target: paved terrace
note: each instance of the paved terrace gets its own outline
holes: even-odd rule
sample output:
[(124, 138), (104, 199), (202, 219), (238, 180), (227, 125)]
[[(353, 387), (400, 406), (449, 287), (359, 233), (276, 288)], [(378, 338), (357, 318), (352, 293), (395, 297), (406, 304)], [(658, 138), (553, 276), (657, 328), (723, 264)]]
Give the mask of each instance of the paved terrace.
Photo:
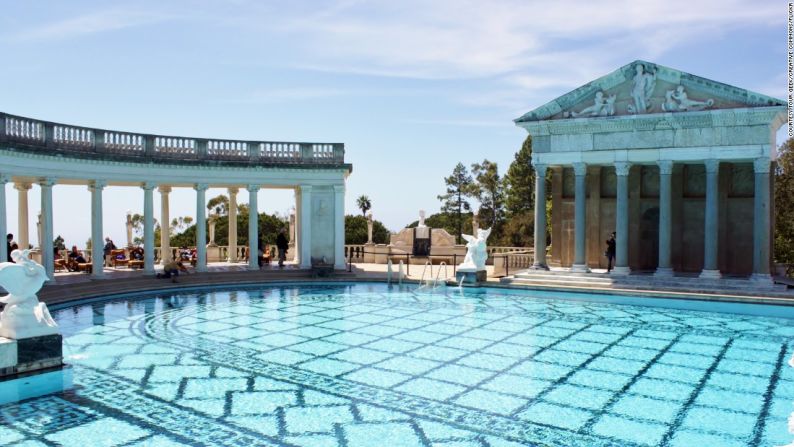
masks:
[[(196, 272), (192, 267), (187, 275), (180, 275), (176, 285), (167, 279), (159, 279), (141, 270), (106, 268), (104, 279), (95, 279), (84, 273), (57, 273), (57, 283), (45, 286), (39, 294), (41, 300), (49, 304), (62, 303), (75, 300), (127, 293), (162, 290), (171, 290), (179, 288), (276, 282), (337, 281), (387, 281), (387, 266), (383, 264), (354, 264), (351, 272), (337, 271), (331, 278), (315, 278), (310, 270), (302, 269), (294, 263), (287, 263), (283, 269), (279, 269), (276, 264), (268, 265), (257, 271), (250, 271), (247, 264), (222, 262), (208, 264), (206, 272)], [(652, 276), (647, 274), (649, 280), (645, 286), (599, 283), (565, 285), (564, 281), (551, 280), (534, 284), (509, 284), (510, 279), (488, 277), (487, 286), (539, 290), (613, 294), (626, 296), (659, 297), (794, 305), (794, 292), (781, 289), (774, 291), (737, 291), (726, 287), (722, 290), (684, 290), (674, 287), (653, 287)], [(404, 279), (408, 283), (418, 283), (422, 278), (423, 266), (413, 265)], [(595, 270), (596, 277), (607, 277), (606, 272)], [(397, 279), (397, 266), (394, 266), (393, 281)], [(555, 272), (566, 278), (567, 270)], [(438, 273), (438, 266), (434, 266), (433, 277)], [(645, 275), (637, 274), (638, 280)], [(425, 271), (425, 280), (430, 275)], [(453, 276), (451, 269), (447, 275)], [(489, 274), (493, 271), (489, 265)]]

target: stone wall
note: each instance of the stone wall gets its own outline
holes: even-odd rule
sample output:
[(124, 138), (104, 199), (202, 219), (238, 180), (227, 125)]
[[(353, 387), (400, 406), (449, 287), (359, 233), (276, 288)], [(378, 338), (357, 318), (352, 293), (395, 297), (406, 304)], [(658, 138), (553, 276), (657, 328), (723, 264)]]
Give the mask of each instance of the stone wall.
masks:
[[(753, 168), (751, 163), (723, 163), (720, 170), (720, 207), (719, 266), (723, 273), (742, 275), (750, 274), (752, 270), (753, 226)], [(672, 221), (671, 252), (673, 268), (678, 271), (699, 272), (703, 267), (704, 253), (705, 170), (702, 165), (675, 165), (672, 180)], [(629, 180), (629, 265), (634, 270), (654, 270), (658, 261), (659, 177), (658, 168), (653, 165), (636, 165), (631, 168)], [(612, 166), (593, 166), (588, 169), (587, 190), (587, 263), (592, 268), (606, 268), (605, 242), (616, 225), (616, 177)], [(568, 168), (552, 170), (552, 239), (551, 264), (567, 267), (572, 264), (574, 253), (574, 219), (573, 170)]]

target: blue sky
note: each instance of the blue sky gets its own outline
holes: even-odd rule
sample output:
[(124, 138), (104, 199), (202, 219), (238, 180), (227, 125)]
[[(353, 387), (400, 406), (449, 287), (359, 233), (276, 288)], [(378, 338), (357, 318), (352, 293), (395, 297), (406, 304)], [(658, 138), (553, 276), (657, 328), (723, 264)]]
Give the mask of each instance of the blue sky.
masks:
[[(443, 179), (459, 160), (468, 165), (486, 158), (498, 162), (503, 173), (526, 135), (511, 122), (525, 112), (633, 60), (640, 58), (784, 99), (786, 86), (786, 2), (725, 0), (681, 1), (473, 1), (449, 0), (385, 2), (345, 1), (108, 1), (33, 2), (0, 0), (0, 111), (79, 125), (172, 135), (249, 139), (344, 142), (355, 171), (348, 180), (347, 211), (355, 214), (355, 197), (365, 193), (372, 199), (374, 216), (394, 231), (415, 219), (419, 208), (434, 212), (440, 207), (436, 196), (444, 191)], [(55, 233), (82, 246), (90, 233), (90, 198), (85, 187), (55, 186)], [(117, 241), (124, 240), (124, 212), (142, 210), (143, 193), (137, 188), (107, 188), (104, 211), (104, 230)], [(262, 190), (258, 202), (265, 211), (286, 213), (293, 203), (291, 192)], [(194, 191), (186, 189), (172, 192), (172, 216), (195, 215)], [(16, 191), (8, 187), (9, 232), (16, 232)], [(37, 186), (31, 193), (31, 240), (36, 241), (34, 218), (40, 206)], [(210, 189), (208, 198), (222, 192)]]

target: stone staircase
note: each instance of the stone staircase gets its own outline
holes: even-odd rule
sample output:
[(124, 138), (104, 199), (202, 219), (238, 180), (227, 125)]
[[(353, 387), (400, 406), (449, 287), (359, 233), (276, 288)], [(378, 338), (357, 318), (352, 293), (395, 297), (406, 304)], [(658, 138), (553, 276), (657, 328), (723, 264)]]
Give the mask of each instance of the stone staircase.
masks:
[(649, 273), (637, 273), (621, 276), (604, 273), (575, 273), (560, 269), (555, 269), (550, 271), (534, 270), (528, 270), (517, 273), (513, 276), (502, 278), (500, 282), (504, 284), (519, 285), (539, 288), (558, 289), (565, 288), (658, 291), (667, 291), (683, 293), (698, 293), (781, 297), (794, 298), (794, 291), (789, 292), (786, 285), (770, 283), (762, 283), (743, 278), (702, 279), (695, 276), (678, 276), (666, 278), (658, 278)]

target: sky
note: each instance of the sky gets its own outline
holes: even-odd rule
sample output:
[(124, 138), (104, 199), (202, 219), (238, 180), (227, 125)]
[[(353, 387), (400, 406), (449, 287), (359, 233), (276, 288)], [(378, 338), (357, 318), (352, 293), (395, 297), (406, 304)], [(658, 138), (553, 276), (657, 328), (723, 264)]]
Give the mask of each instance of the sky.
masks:
[[(0, 0), (0, 111), (64, 123), (119, 130), (183, 136), (284, 141), (344, 142), (353, 171), (347, 182), (346, 213), (358, 213), (354, 200), (363, 193), (371, 198), (374, 216), (394, 232), (417, 219), (418, 209), (437, 212), (445, 178), (459, 161), (467, 165), (488, 158), (504, 172), (527, 134), (511, 121), (524, 113), (638, 58), (780, 98), (786, 98), (786, 1), (768, 0), (664, 0), (554, 1), (510, 0), (294, 1), (238, 0), (216, 1), (35, 1)], [(85, 187), (54, 186), (54, 232), (63, 236), (68, 244), (84, 245), (90, 234), (90, 195)], [(110, 187), (104, 192), (104, 231), (116, 241), (125, 241), (125, 213), (143, 211), (143, 193), (141, 189)], [(291, 191), (262, 190), (259, 195), (260, 210), (286, 214), (295, 202)], [(171, 195), (171, 216), (195, 216), (195, 191), (177, 188)], [(17, 234), (17, 192), (7, 185), (8, 231)], [(30, 241), (37, 241), (35, 221), (41, 203), (36, 185), (30, 193)], [(208, 199), (224, 191), (210, 188)], [(239, 195), (240, 202), (248, 202), (245, 189)], [(159, 197), (155, 193), (155, 210), (159, 217)]]

